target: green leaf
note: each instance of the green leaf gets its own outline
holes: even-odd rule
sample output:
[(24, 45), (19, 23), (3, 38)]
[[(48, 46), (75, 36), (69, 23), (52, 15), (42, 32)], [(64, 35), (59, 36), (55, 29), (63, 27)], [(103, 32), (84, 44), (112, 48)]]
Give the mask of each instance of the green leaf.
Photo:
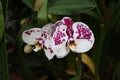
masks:
[(1, 1), (0, 2), (0, 43), (4, 32), (4, 22), (3, 11)]
[(8, 0), (1, 0), (1, 1), (3, 8), (3, 15), (6, 20), (7, 10), (8, 4)]
[(97, 20), (102, 21), (103, 19), (103, 17), (98, 14), (94, 11), (89, 11), (86, 13), (84, 13), (96, 19)]
[(47, 22), (47, 6), (48, 0), (44, 0), (43, 4), (39, 11), (38, 12), (37, 16), (39, 19), (39, 23), (41, 26), (46, 24)]
[(0, 61), (1, 65), (0, 63), (1, 68), (1, 72), (2, 78), (1, 80), (8, 80), (8, 62), (7, 55), (8, 57), (6, 50), (5, 37), (3, 35), (3, 37), (0, 44), (0, 52), (1, 50), (0, 55)]
[(88, 11), (96, 7), (96, 3), (92, 0), (50, 0), (48, 4), (48, 13), (53, 14), (66, 15), (77, 14)]
[(22, 0), (29, 8), (33, 9), (34, 1), (35, 0)]
[(4, 34), (4, 30), (5, 26), (4, 23), (3, 10), (2, 5), (0, 0), (0, 52), (1, 50), (0, 55), (0, 64), (1, 70), (2, 80), (8, 80), (8, 65), (7, 56), (6, 47)]
[(115, 69), (112, 79), (112, 80), (116, 80), (116, 76), (119, 74), (120, 68), (120, 61), (119, 61), (116, 66)]

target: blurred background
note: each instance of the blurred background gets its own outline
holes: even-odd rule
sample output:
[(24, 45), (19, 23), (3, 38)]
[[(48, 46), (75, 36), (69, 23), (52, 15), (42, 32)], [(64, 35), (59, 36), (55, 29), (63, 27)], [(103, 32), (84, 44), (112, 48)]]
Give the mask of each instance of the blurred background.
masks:
[[(120, 80), (120, 25), (120, 0), (0, 0), (0, 80)], [(90, 27), (94, 34), (95, 38), (95, 43), (92, 49), (86, 53), (84, 54), (80, 54), (80, 55), (70, 52), (71, 53), (64, 58), (61, 59), (55, 58), (49, 61), (44, 54), (42, 50), (36, 53), (31, 50), (31, 48), (28, 49), (26, 53), (24, 50), (26, 45), (22, 40), (21, 35), (23, 31), (32, 28), (37, 27), (41, 28), (44, 25), (48, 23), (53, 23), (61, 19), (66, 16), (67, 16), (73, 19), (73, 21), (80, 21), (86, 23)]]

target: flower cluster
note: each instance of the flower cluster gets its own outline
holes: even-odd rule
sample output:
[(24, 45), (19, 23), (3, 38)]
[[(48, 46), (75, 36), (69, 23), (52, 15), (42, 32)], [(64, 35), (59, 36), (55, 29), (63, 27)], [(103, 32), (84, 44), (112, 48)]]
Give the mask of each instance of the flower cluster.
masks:
[(66, 56), (70, 51), (70, 50), (77, 53), (82, 53), (87, 51), (91, 49), (94, 43), (94, 37), (93, 33), (90, 29), (85, 23), (81, 22), (73, 22), (71, 18), (67, 17), (64, 17), (62, 20), (58, 21), (54, 24), (50, 23), (44, 26), (42, 27), (44, 28), (34, 28), (24, 31), (22, 35), (22, 38), (24, 42), (30, 45), (33, 45), (33, 50), (36, 52), (42, 49), (44, 50), (45, 54), (49, 60), (53, 58), (55, 55), (58, 58), (62, 58)]

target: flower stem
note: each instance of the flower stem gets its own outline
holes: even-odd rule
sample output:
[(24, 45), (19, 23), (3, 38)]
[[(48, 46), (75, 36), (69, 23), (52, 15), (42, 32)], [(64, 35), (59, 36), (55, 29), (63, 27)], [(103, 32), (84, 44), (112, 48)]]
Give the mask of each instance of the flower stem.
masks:
[(81, 80), (82, 78), (82, 65), (81, 54), (78, 54), (78, 58), (77, 65), (77, 70), (78, 80)]

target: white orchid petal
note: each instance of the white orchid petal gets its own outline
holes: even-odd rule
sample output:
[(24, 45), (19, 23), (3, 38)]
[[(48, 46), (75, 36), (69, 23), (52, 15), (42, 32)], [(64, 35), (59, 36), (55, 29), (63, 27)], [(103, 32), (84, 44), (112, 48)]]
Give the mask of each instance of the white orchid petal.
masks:
[(54, 56), (55, 54), (57, 57), (58, 58), (62, 58), (66, 56), (69, 52), (70, 51), (69, 48), (67, 48), (65, 44), (60, 45), (63, 47), (57, 46), (57, 47), (52, 44), (51, 40), (47, 40), (46, 42), (45, 40), (45, 49), (44, 47), (45, 54), (50, 61)]
[(44, 48), (45, 53), (46, 57), (50, 60), (54, 57), (55, 54), (53, 52), (52, 54), (50, 48), (48, 49), (47, 47), (46, 49)]
[(51, 33), (44, 29), (43, 33), (44, 31), (43, 35), (44, 33), (44, 39), (43, 37), (44, 41), (44, 44), (43, 42), (45, 54), (48, 59), (51, 60), (54, 56), (54, 54), (55, 56), (54, 51), (52, 47), (52, 40)]
[(64, 25), (60, 25), (56, 24), (52, 26), (56, 29), (53, 30), (53, 33), (51, 33), (51, 32), (47, 30), (47, 32), (45, 29), (45, 34), (47, 34), (47, 36), (45, 40), (44, 39), (45, 44), (44, 42), (45, 49), (44, 47), (45, 54), (49, 60), (53, 58), (54, 54), (55, 56), (56, 54), (57, 58), (62, 58), (68, 54), (70, 50), (66, 47), (66, 44), (68, 37), (66, 33), (67, 26)]
[(69, 50), (66, 46), (66, 43), (68, 39), (68, 37), (66, 33), (67, 27), (66, 25), (60, 25), (58, 26), (57, 26), (52, 38), (53, 42), (52, 41), (53, 45), (53, 48), (54, 52), (57, 57), (58, 58), (62, 58), (66, 56), (69, 52)]
[(36, 38), (39, 38), (41, 35), (41, 29), (39, 28), (32, 28), (34, 29), (30, 29), (23, 32), (22, 37), (23, 41), (26, 43), (31, 44), (29, 45), (34, 45), (36, 41)]
[(67, 31), (66, 32), (68, 36), (69, 39), (73, 39), (73, 34), (74, 32), (72, 28), (73, 23), (74, 23), (71, 18), (67, 17), (65, 17), (60, 21), (64, 23), (63, 24), (67, 26)]
[(53, 46), (52, 43), (52, 39), (51, 38), (47, 38), (49, 39), (45, 40), (44, 47), (45, 54), (48, 59), (50, 60), (54, 57), (55, 53), (54, 55), (54, 49), (51, 47)]
[(73, 22), (71, 18), (67, 17), (65, 17), (60, 21), (64, 22), (62, 23), (68, 26), (72, 26), (74, 22)]
[(57, 46), (63, 43), (63, 42), (67, 42), (68, 37), (66, 33), (67, 26), (63, 25), (61, 25), (57, 27), (54, 33), (52, 39), (53, 37), (53, 43), (56, 47)]
[(24, 34), (26, 33), (24, 32), (23, 31), (22, 38), (24, 42), (29, 44), (30, 45), (34, 45), (35, 40), (36, 42), (35, 38), (32, 37), (32, 36)]
[(54, 24), (51, 23), (47, 23), (49, 24), (44, 25), (42, 29), (44, 31), (52, 32), (52, 25)]
[(76, 43), (76, 47), (75, 45), (73, 49), (73, 46), (71, 49), (73, 52), (80, 53), (86, 52), (92, 48), (93, 46), (93, 42), (91, 42), (85, 39), (78, 39), (76, 40), (75, 40), (77, 44)]
[(67, 45), (63, 45), (62, 47), (57, 49), (56, 51), (55, 49), (55, 54), (57, 58), (64, 58), (70, 51), (71, 50), (67, 47), (65, 46)]
[(74, 23), (72, 27), (74, 31), (73, 38), (74, 36), (74, 42), (72, 46), (70, 46), (70, 49), (75, 52), (80, 53), (85, 52), (89, 50), (93, 47), (94, 41), (95, 40), (94, 37), (93, 33), (87, 25), (81, 22), (77, 22), (75, 23)]
[(68, 37), (66, 33), (67, 26), (61, 24), (61, 22), (57, 22), (53, 25), (52, 26), (50, 29), (52, 30), (46, 30), (44, 27), (43, 32), (45, 32), (44, 35), (47, 35), (45, 39), (44, 40), (44, 45), (45, 47), (44, 48), (45, 54), (49, 60), (53, 58), (55, 54), (57, 58), (62, 58), (66, 56), (69, 52), (70, 51), (68, 47), (66, 47), (66, 44)]
[(72, 27), (74, 31), (74, 34), (73, 35), (74, 39), (90, 39), (93, 34), (89, 27), (84, 23), (80, 22), (75, 22), (77, 23), (74, 23)]

